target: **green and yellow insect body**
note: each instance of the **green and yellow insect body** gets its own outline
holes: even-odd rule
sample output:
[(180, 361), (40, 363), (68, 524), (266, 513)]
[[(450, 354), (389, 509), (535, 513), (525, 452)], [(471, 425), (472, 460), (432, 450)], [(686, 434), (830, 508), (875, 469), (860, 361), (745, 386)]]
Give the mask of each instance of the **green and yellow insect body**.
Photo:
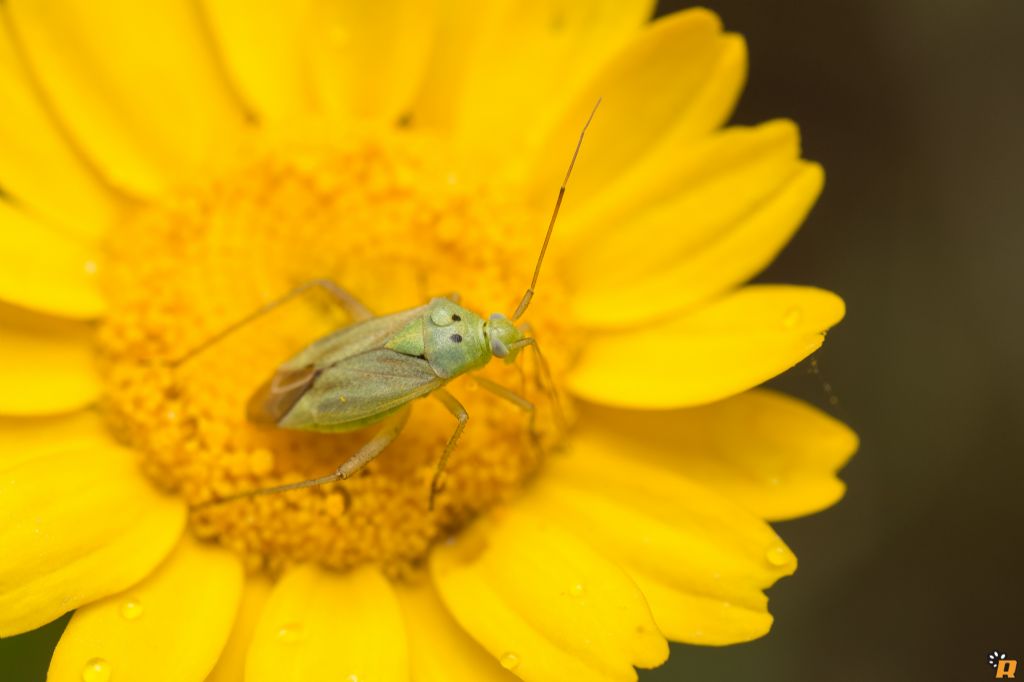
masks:
[(378, 422), (414, 400), (429, 395), (458, 376), (484, 367), (494, 356), (513, 360), (525, 335), (500, 313), (486, 319), (446, 298), (434, 298), (427, 305), (354, 323), (313, 343), (282, 364), (273, 377), (254, 394), (247, 411), (251, 420), (284, 428), (328, 432), (354, 431)]
[[(510, 319), (497, 312), (486, 319), (457, 304), (457, 298), (434, 298), (424, 305), (387, 315), (375, 316), (358, 299), (331, 280), (312, 280), (247, 316), (178, 360), (179, 365), (239, 328), (314, 287), (320, 287), (348, 312), (354, 322), (316, 341), (280, 365), (274, 375), (258, 389), (250, 399), (247, 412), (251, 421), (281, 428), (321, 432), (349, 432), (381, 423), (378, 433), (332, 473), (318, 478), (240, 493), (209, 503), (215, 504), (249, 496), (282, 492), (346, 479), (368, 463), (396, 439), (406, 421), (410, 402), (430, 395), (442, 402), (458, 422), (441, 455), (430, 488), (429, 507), (433, 505), (445, 465), (469, 418), (467, 410), (443, 387), (452, 379), (485, 366), (494, 356), (512, 363), (521, 349), (530, 346), (537, 355), (538, 365), (550, 388), (550, 376), (535, 340), (514, 324), (526, 311), (534, 295), (539, 273), (571, 172), (592, 113), (582, 131), (556, 201), (530, 284)], [(534, 405), (509, 389), (481, 378), (477, 384), (529, 413), (533, 434)], [(551, 389), (555, 412), (559, 415), (557, 397)]]

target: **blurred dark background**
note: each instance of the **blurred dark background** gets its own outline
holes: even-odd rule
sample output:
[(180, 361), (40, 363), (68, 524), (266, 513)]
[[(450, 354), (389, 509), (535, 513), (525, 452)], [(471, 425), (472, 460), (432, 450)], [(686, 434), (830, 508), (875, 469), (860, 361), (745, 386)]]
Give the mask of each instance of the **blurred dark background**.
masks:
[[(734, 121), (745, 124), (785, 115), (801, 124), (805, 156), (823, 162), (828, 177), (822, 198), (795, 240), (760, 280), (821, 285), (843, 295), (849, 315), (831, 334), (816, 360), (841, 401), (835, 412), (861, 434), (862, 449), (843, 472), (849, 491), (839, 506), (813, 517), (777, 526), (800, 560), (798, 572), (768, 593), (776, 622), (771, 635), (751, 644), (716, 650), (676, 646), (667, 667), (643, 676), (641, 680), (992, 680), (986, 657), (993, 648), (1024, 661), (1024, 225), (1024, 3), (1013, 0), (774, 0), (708, 0), (728, 28), (746, 35), (750, 50), (750, 77)], [(827, 408), (821, 381), (803, 364), (777, 382), (781, 388)], [(690, 2), (663, 2), (662, 12), (690, 6)]]
[[(801, 123), (806, 157), (823, 162), (829, 175), (825, 193), (800, 234), (761, 280), (821, 285), (843, 295), (850, 311), (816, 358), (841, 403), (832, 409), (822, 392), (822, 380), (803, 364), (777, 382), (781, 388), (837, 413), (862, 435), (862, 449), (843, 473), (850, 490), (841, 505), (811, 518), (778, 525), (781, 533), (800, 558), (799, 571), (769, 592), (776, 625), (768, 638), (723, 650), (675, 646), (669, 665), (641, 676), (641, 680), (992, 680), (985, 656), (994, 648), (1024, 661), (1024, 506), (1020, 498), (1024, 472), (1024, 207), (1024, 4), (1018, 0), (708, 0), (730, 29), (746, 35), (751, 55), (750, 79), (734, 121), (747, 124), (785, 115)], [(17, 651), (20, 661), (0, 674), (2, 680), (42, 680), (51, 647), (65, 624), (65, 619), (32, 634), (0, 642), (0, 660)], [(672, 11), (695, 3), (663, 2), (661, 12)]]

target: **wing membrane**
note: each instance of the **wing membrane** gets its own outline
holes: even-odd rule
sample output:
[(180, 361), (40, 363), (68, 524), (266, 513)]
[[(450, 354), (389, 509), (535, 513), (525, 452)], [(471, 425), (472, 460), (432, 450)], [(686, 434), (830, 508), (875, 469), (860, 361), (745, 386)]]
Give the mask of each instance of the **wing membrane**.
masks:
[(282, 369), (277, 371), (272, 378), (259, 387), (250, 399), (247, 408), (247, 415), (250, 421), (261, 424), (277, 424), (294, 406), (308, 390), (323, 370), (310, 365), (305, 367), (293, 370)]
[(357, 429), (376, 422), (417, 398), (425, 396), (443, 385), (445, 380), (437, 376), (426, 360), (400, 354), (387, 349), (374, 349), (345, 359), (321, 370), (283, 418), (277, 423), (286, 428), (344, 431)]

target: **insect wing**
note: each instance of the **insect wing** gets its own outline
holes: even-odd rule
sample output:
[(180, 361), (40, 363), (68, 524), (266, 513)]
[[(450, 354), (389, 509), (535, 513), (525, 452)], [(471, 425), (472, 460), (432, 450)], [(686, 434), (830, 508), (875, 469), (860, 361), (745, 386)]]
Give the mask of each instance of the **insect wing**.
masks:
[(408, 310), (374, 318), (344, 327), (316, 341), (300, 351), (281, 365), (272, 377), (257, 389), (248, 403), (247, 416), (252, 422), (264, 424), (282, 424), (282, 420), (295, 406), (306, 393), (324, 370), (356, 355), (381, 348), (396, 333), (425, 312), (426, 306), (420, 306)]
[(250, 421), (261, 424), (277, 424), (294, 406), (314, 382), (322, 370), (311, 365), (294, 370), (282, 369), (277, 371), (272, 378), (260, 386), (249, 400), (247, 408), (247, 416)]
[(375, 422), (399, 409), (412, 400), (429, 394), (443, 385), (446, 381), (436, 375), (427, 361), (421, 358), (403, 355), (387, 349), (375, 349), (345, 359), (320, 371), (304, 393), (279, 423), (281, 427), (325, 431), (341, 431), (357, 429)]
[(344, 327), (314, 342), (299, 352), (280, 366), (279, 371), (298, 371), (310, 367), (323, 369), (347, 358), (373, 350), (383, 348), (385, 343), (412, 321), (424, 314), (428, 306), (420, 306), (408, 310), (377, 317)]

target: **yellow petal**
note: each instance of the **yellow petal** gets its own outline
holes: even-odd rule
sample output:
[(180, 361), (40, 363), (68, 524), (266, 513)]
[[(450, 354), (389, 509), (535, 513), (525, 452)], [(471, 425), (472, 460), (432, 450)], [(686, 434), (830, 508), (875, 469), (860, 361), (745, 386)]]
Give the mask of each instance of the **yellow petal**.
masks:
[(0, 199), (0, 299), (39, 311), (72, 318), (85, 319), (95, 318), (102, 314), (104, 306), (96, 276), (96, 256), (93, 251), (71, 237), (57, 231), (40, 221), (31, 217)]
[(201, 544), (186, 534), (175, 550), (152, 575), (126, 591), (81, 608), (76, 612), (56, 647), (48, 675), (49, 682), (77, 682), (93, 680), (144, 680), (148, 682), (181, 682), (202, 680), (212, 668), (229, 634), (238, 605), (244, 576), (238, 557), (223, 549)]
[(431, 557), (431, 573), (445, 603), (457, 621), (504, 666), (524, 680), (636, 680), (634, 667), (655, 667), (669, 655), (666, 642), (658, 632), (642, 594), (623, 571), (571, 535), (542, 518), (518, 509), (506, 510), (460, 534), (453, 542), (436, 547)]
[[(592, 328), (633, 326), (690, 307), (747, 280), (766, 266), (795, 232), (820, 192), (824, 176), (819, 165), (799, 162), (799, 134), (790, 121), (777, 121), (751, 129), (732, 129), (690, 147), (649, 178), (659, 177), (644, 189), (632, 182), (620, 183), (596, 201), (599, 210), (581, 218), (589, 223), (568, 238), (559, 249), (564, 268), (574, 287), (573, 316), (581, 324)], [(636, 189), (632, 196), (621, 195), (619, 186)]]
[(101, 4), (84, 0), (54, 0), (45, 4), (29, 0), (13, 0), (5, 5), (34, 75), (74, 140), (112, 184), (127, 191), (152, 196), (174, 182), (191, 179), (195, 172), (217, 157), (242, 124), (241, 112), (225, 85), (194, 4), (185, 0), (158, 0)]
[(206, 678), (206, 682), (241, 682), (244, 678), (245, 662), (256, 626), (273, 585), (270, 579), (263, 575), (253, 575), (246, 578), (239, 608), (230, 635), (213, 670)]
[(723, 401), (695, 408), (669, 411), (629, 411), (590, 405), (580, 406), (579, 432), (587, 434), (587, 442), (601, 442), (603, 450), (619, 460), (617, 467), (627, 467), (637, 460), (682, 474), (750, 509), (763, 519), (783, 520), (816, 512), (838, 501), (845, 487), (835, 474), (858, 448), (857, 435), (843, 423), (802, 402), (776, 392), (762, 389), (747, 392)]
[(26, 631), (48, 622), (66, 612), (125, 589), (147, 575), (169, 553), (182, 532), (186, 511), (180, 502), (158, 493), (139, 473), (132, 453), (108, 441), (96, 440), (90, 443), (80, 443), (29, 458), (0, 470), (0, 547), (6, 548), (0, 555), (0, 637)]
[[(727, 643), (764, 635), (771, 622), (762, 590), (796, 569), (796, 558), (766, 524), (740, 506), (718, 496), (683, 477), (609, 450), (610, 443), (592, 432), (574, 434), (572, 452), (551, 461), (547, 471), (522, 504), (572, 530), (609, 556), (621, 562), (642, 587), (647, 584), (655, 586), (651, 593), (645, 592), (659, 627), (670, 639), (698, 643)], [(685, 601), (692, 607), (678, 613), (674, 609)]]
[[(696, 8), (662, 17), (649, 25), (576, 94), (538, 146), (536, 161), (526, 175), (537, 197), (549, 201), (564, 175), (569, 154), (575, 145), (583, 123), (599, 97), (603, 100), (590, 128), (571, 181), (571, 190), (566, 199), (566, 214), (571, 213), (573, 206), (583, 204), (653, 149), (670, 134), (677, 122), (693, 115), (691, 107), (704, 101), (700, 96), (728, 46), (717, 17), (706, 9)], [(714, 120), (707, 123), (711, 128), (720, 121)]]
[(621, 231), (621, 224), (654, 206), (667, 204), (695, 191), (710, 182), (720, 182), (732, 174), (760, 161), (777, 160), (768, 166), (769, 176), (752, 177), (764, 184), (799, 155), (799, 132), (795, 124), (787, 120), (775, 120), (753, 127), (733, 126), (700, 138), (678, 144), (660, 144), (639, 162), (626, 169), (598, 194), (575, 206), (559, 218), (558, 229), (559, 239), (552, 246), (565, 256), (595, 240), (602, 240)]
[(0, 184), (6, 192), (80, 237), (94, 239), (102, 235), (113, 221), (117, 208), (117, 201), (108, 188), (102, 184), (92, 168), (88, 167), (72, 147), (45, 107), (40, 101), (14, 45), (6, 22), (0, 21), (0, 99), (4, 104), (4, 113), (0, 120)]
[(308, 36), (311, 0), (292, 0), (286, 3), (275, 0), (204, 0), (203, 7), (229, 75), (251, 110), (262, 120), (291, 119), (309, 110), (312, 104), (310, 88), (305, 72), (305, 42)]
[(808, 287), (773, 285), (746, 286), (683, 317), (625, 332), (593, 335), (568, 378), (569, 389), (578, 396), (599, 403), (634, 408), (661, 409), (710, 403), (748, 389), (782, 373), (822, 345), (825, 330), (839, 321), (845, 313), (842, 300), (830, 292)]
[(726, 33), (721, 37), (719, 50), (714, 61), (707, 71), (704, 81), (686, 107), (675, 119), (666, 134), (659, 139), (657, 145), (643, 160), (644, 164), (659, 163), (658, 157), (667, 155), (724, 124), (732, 112), (746, 82), (748, 53), (745, 40), (740, 34)]
[(0, 384), (0, 414), (13, 415), (44, 415), (76, 410), (93, 402), (99, 395), (100, 387), (94, 364), (91, 348), (91, 328), (85, 324), (41, 316), (0, 303)]
[(544, 132), (566, 103), (607, 59), (638, 33), (639, 28), (651, 15), (654, 3), (649, 0), (592, 1), (588, 0), (511, 2), (503, 1), (482, 3), (465, 0), (442, 2), (438, 39), (414, 114), (414, 123), (450, 131), (475, 155), (508, 163), (519, 159), (509, 157), (509, 149), (516, 149), (515, 157), (522, 155), (521, 141)]
[(352, 117), (392, 122), (407, 112), (419, 87), (433, 40), (436, 11), (434, 0), (391, 0), (368, 2), (339, 2), (335, 0), (313, 0), (312, 19), (307, 36), (310, 59), (310, 74), (316, 102), (334, 118), (343, 120)]
[(99, 414), (91, 409), (72, 414), (48, 417), (0, 417), (0, 470), (14, 467), (29, 459), (73, 446), (101, 441), (110, 436)]
[(393, 589), (376, 570), (368, 567), (341, 574), (328, 572), (312, 566), (301, 566), (290, 571), (275, 585), (256, 627), (246, 663), (246, 682), (311, 682), (355, 679), (404, 682), (409, 678), (406, 635), (399, 605)]
[(774, 619), (767, 609), (767, 598), (756, 601), (750, 597), (746, 603), (734, 603), (720, 597), (699, 595), (668, 584), (638, 569), (634, 569), (629, 572), (650, 603), (659, 627), (669, 640), (704, 646), (719, 646), (747, 642), (763, 636), (769, 632)]
[(516, 677), (503, 668), (498, 661), (467, 634), (452, 617), (428, 580), (424, 584), (395, 586), (405, 619), (406, 629), (409, 634), (411, 677), (416, 682), (447, 682), (451, 680), (481, 682), (514, 682)]

